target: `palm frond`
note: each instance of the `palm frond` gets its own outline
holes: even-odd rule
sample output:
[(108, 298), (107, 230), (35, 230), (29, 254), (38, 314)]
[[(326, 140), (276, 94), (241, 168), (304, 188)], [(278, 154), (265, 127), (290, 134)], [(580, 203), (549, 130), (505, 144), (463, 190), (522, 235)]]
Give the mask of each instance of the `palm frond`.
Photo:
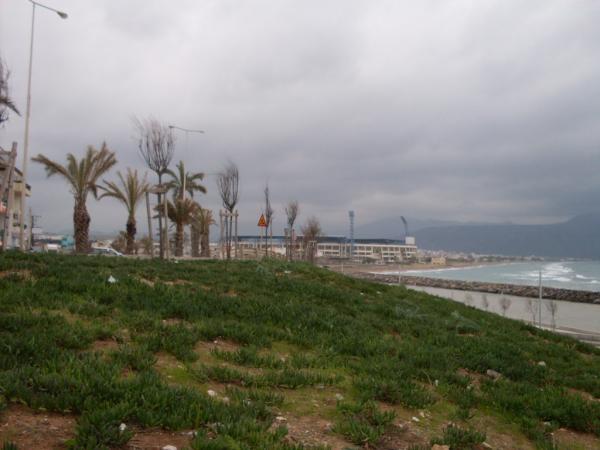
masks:
[(143, 197), (149, 188), (145, 173), (142, 179), (139, 178), (137, 170), (133, 170), (128, 167), (125, 177), (120, 171), (116, 173), (120, 182), (120, 186), (115, 182), (111, 182), (103, 180), (104, 186), (97, 186), (103, 192), (99, 198), (110, 197), (115, 198), (125, 206), (128, 212), (128, 217), (133, 217), (140, 201)]

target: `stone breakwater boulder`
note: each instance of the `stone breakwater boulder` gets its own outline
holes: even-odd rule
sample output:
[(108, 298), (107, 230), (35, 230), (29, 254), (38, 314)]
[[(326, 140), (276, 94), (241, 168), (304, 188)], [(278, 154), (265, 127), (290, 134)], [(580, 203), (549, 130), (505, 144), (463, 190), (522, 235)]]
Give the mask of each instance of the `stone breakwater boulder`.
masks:
[[(491, 283), (440, 279), (406, 275), (401, 276), (362, 272), (354, 274), (358, 278), (389, 284), (400, 284), (459, 290), (474, 291), (496, 294), (501, 294), (524, 297), (538, 298), (538, 287), (534, 286), (529, 286), (495, 283)], [(554, 288), (550, 287), (543, 287), (543, 298), (548, 299), (595, 304), (600, 304), (600, 293), (596, 292)]]

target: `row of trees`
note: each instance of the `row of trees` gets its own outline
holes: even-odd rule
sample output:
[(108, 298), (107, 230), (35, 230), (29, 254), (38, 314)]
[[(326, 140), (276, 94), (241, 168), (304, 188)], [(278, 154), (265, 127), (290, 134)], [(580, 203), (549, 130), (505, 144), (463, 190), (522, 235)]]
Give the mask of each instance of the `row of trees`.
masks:
[[(73, 221), (76, 253), (89, 253), (89, 236), (90, 216), (87, 209), (87, 201), (90, 193), (97, 199), (108, 197), (118, 200), (127, 210), (127, 218), (125, 227), (126, 253), (134, 253), (137, 228), (136, 219), (136, 211), (146, 195), (152, 191), (157, 192), (158, 204), (154, 210), (159, 221), (160, 253), (164, 257), (164, 248), (168, 241), (167, 227), (169, 219), (175, 227), (175, 256), (183, 255), (184, 227), (191, 224), (192, 232), (193, 255), (201, 256), (200, 248), (202, 245), (202, 255), (208, 256), (208, 246), (210, 225), (214, 222), (211, 211), (203, 208), (193, 199), (195, 193), (199, 192), (205, 194), (208, 190), (201, 183), (204, 177), (203, 172), (191, 173), (186, 170), (183, 161), (178, 162), (175, 172), (169, 168), (174, 148), (174, 141), (168, 128), (153, 119), (143, 122), (137, 121), (136, 126), (139, 133), (139, 150), (150, 169), (157, 173), (159, 184), (155, 189), (148, 183), (146, 175), (140, 176), (137, 170), (127, 169), (124, 174), (118, 171), (116, 181), (99, 180), (117, 163), (115, 154), (104, 142), (99, 150), (90, 145), (81, 160), (71, 153), (67, 154), (67, 163), (63, 165), (41, 154), (32, 159), (43, 165), (48, 177), (58, 175), (65, 179), (69, 185), (74, 198)], [(166, 199), (169, 193), (173, 194), (171, 199)], [(163, 183), (164, 175), (170, 178)]]

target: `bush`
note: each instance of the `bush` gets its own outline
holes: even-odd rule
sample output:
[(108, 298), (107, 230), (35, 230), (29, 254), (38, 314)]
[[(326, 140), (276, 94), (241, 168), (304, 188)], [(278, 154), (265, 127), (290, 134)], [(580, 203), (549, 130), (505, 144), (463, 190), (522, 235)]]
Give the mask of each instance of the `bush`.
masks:
[(477, 431), (469, 429), (461, 429), (460, 427), (453, 425), (449, 425), (444, 430), (442, 438), (436, 438), (431, 440), (431, 445), (439, 444), (440, 445), (448, 445), (451, 450), (473, 450), (479, 447), (476, 447), (485, 441), (486, 437), (485, 433), (481, 433)]
[(98, 409), (84, 413), (79, 419), (76, 429), (76, 434), (75, 447), (83, 449), (106, 449), (123, 446), (134, 435), (129, 429), (121, 430), (120, 425), (124, 419), (128, 416), (129, 410), (127, 404), (118, 404), (114, 406), (103, 405)]
[(376, 445), (387, 429), (395, 418), (395, 412), (383, 412), (379, 410), (374, 402), (368, 401), (369, 402), (347, 403), (338, 403), (337, 408), (342, 417), (334, 425), (334, 431), (343, 435), (354, 444), (361, 445)]

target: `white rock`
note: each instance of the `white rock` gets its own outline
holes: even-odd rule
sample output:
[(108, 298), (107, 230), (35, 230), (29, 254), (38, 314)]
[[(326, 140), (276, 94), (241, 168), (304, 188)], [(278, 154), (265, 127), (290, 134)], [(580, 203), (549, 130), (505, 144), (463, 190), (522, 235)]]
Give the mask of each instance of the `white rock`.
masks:
[(222, 399), (223, 403), (229, 404), (230, 402), (230, 401), (229, 397), (223, 397)]
[(119, 430), (120, 432), (124, 432), (127, 428), (127, 425), (125, 423), (121, 423), (119, 426)]
[(344, 400), (344, 396), (341, 394), (337, 393), (336, 392), (335, 397), (338, 401), (340, 401)]
[(109, 281), (107, 282), (113, 284), (117, 282), (117, 279), (115, 278), (111, 275), (110, 275), (107, 281)]
[(413, 416), (412, 419), (412, 421), (416, 422), (420, 422), (420, 419), (417, 417)]
[(207, 394), (211, 397), (216, 397), (217, 395), (217, 393), (213, 390), (209, 389), (208, 391), (207, 389)]
[(163, 446), (161, 450), (177, 450), (177, 447), (176, 447), (172, 445), (165, 445), (167, 446)]
[(276, 422), (281, 423), (285, 422), (288, 420), (285, 417), (281, 416), (277, 416), (275, 419)]
[(425, 413), (422, 411), (420, 412), (419, 413), (420, 417), (424, 418), (425, 417)]
[(538, 364), (539, 365), (537, 366), (546, 367), (546, 365), (545, 361), (539, 361)]

